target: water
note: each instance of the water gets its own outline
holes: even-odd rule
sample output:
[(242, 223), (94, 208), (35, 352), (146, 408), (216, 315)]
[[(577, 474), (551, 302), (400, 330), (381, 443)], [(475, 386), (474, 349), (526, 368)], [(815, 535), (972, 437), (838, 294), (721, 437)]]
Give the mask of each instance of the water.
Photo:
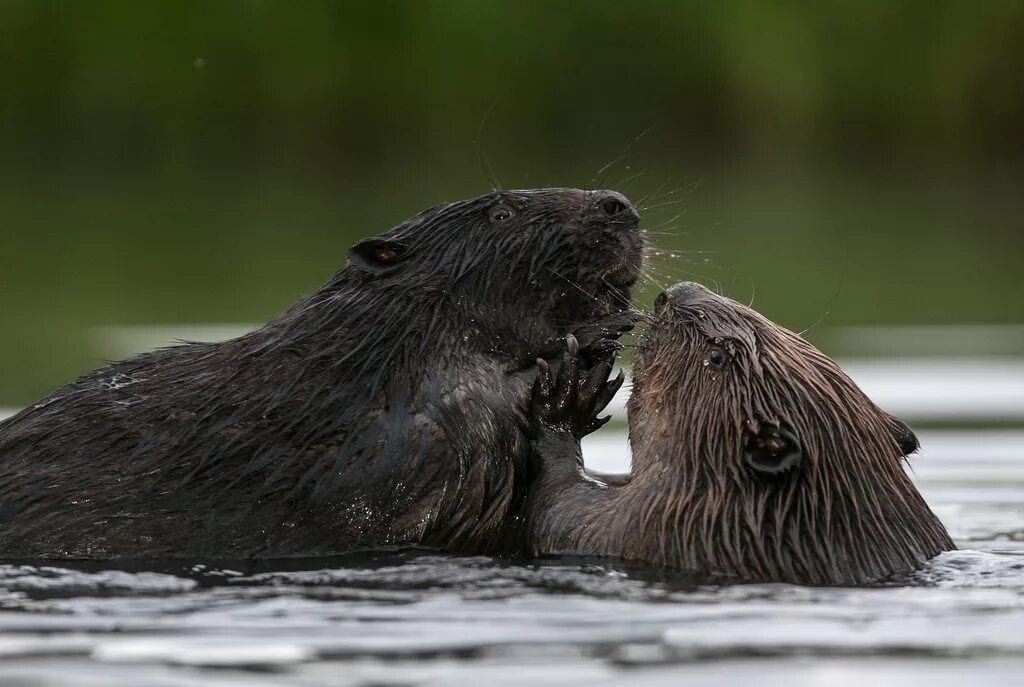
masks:
[[(364, 554), (270, 569), (153, 563), (119, 570), (107, 565), (78, 566), (0, 565), (0, 685), (217, 685), (748, 685), (1024, 684), (1024, 417), (1020, 358), (987, 358), (972, 364), (958, 358), (921, 358), (912, 361), (852, 360), (845, 366), (882, 404), (935, 428), (918, 431), (925, 449), (913, 462), (913, 477), (962, 549), (934, 559), (924, 570), (898, 584), (872, 589), (815, 589), (774, 583), (715, 587), (641, 568), (583, 560), (507, 561), (409, 551)], [(628, 445), (621, 428), (587, 439), (584, 452), (591, 468), (614, 471), (628, 468)]]

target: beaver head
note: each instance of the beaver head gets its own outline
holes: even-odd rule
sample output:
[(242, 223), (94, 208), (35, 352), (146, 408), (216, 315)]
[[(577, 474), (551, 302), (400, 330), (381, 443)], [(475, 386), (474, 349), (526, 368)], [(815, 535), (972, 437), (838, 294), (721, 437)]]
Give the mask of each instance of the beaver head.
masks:
[(751, 579), (778, 580), (816, 584), (857, 584), (916, 569), (936, 553), (953, 548), (951, 539), (904, 472), (903, 455), (917, 444), (909, 430), (875, 405), (833, 361), (796, 334), (773, 323), (751, 309), (689, 282), (671, 288), (657, 298), (649, 330), (638, 346), (629, 411), (635, 480), (653, 485), (641, 516), (643, 531), (655, 533), (662, 558), (681, 567)]
[(361, 241), (350, 250), (348, 265), (334, 278), (341, 283), (357, 282), (375, 292), (386, 292), (388, 300), (414, 304), (442, 300), (464, 312), (476, 336), (486, 340), (490, 349), (495, 342), (526, 341), (536, 351), (540, 342), (555, 341), (582, 324), (629, 308), (629, 291), (641, 273), (645, 245), (638, 227), (638, 214), (627, 198), (617, 192), (553, 188), (536, 190), (498, 191), (473, 199), (447, 203), (428, 209), (380, 236)]

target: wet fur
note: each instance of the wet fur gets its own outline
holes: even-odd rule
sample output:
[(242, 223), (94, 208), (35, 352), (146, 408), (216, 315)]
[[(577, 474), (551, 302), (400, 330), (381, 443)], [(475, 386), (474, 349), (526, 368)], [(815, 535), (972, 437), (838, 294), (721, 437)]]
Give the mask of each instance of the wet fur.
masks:
[[(394, 264), (377, 264), (356, 246), (347, 265), (320, 289), (256, 332), (218, 344), (192, 343), (153, 352), (101, 368), (60, 389), (0, 425), (0, 555), (60, 558), (259, 557), (326, 555), (362, 547), (407, 543), (483, 552), (513, 549), (527, 468), (526, 399), (535, 357), (554, 356), (564, 334), (619, 313), (641, 266), (643, 246), (636, 228), (587, 220), (594, 194), (566, 189), (498, 193), (429, 209), (378, 238), (404, 247)], [(515, 211), (512, 221), (497, 223), (488, 213), (499, 203)]]
[[(691, 285), (691, 293), (678, 295), (662, 308), (638, 346), (629, 415), (634, 474), (627, 484), (606, 486), (581, 478), (579, 445), (564, 434), (550, 431), (533, 445), (543, 473), (529, 505), (531, 544), (534, 553), (573, 551), (640, 560), (728, 578), (819, 584), (857, 585), (912, 571), (940, 552), (956, 547), (906, 474), (897, 437), (905, 429), (867, 398), (833, 361), (795, 334), (772, 323), (753, 310)], [(804, 465), (776, 477), (757, 474), (741, 458), (752, 434), (763, 423), (777, 423), (801, 439)], [(706, 361), (712, 345), (730, 350), (733, 359), (718, 370)]]

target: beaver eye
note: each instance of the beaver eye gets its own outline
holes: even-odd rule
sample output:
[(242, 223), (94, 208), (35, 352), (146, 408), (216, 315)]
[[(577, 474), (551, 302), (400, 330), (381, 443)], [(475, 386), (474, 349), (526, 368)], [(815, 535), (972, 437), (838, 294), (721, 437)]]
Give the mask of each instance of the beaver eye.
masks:
[(502, 205), (497, 205), (490, 210), (490, 220), (493, 222), (499, 223), (507, 221), (513, 217), (513, 211), (508, 206)]
[(730, 354), (723, 348), (719, 346), (714, 346), (709, 350), (706, 361), (709, 365), (717, 369), (721, 369), (728, 363), (731, 358)]

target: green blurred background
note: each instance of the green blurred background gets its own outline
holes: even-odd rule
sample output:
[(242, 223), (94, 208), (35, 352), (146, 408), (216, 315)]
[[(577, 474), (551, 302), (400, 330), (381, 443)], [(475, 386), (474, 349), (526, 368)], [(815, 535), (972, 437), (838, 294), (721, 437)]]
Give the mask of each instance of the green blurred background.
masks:
[[(265, 0), (206, 2), (0, 1), (0, 405), (22, 405), (103, 359), (89, 334), (102, 325), (261, 322), (316, 287), (344, 262), (349, 243), (382, 231), (429, 205), (488, 191), (492, 175), (506, 187), (611, 185), (650, 207), (644, 217), (658, 250), (651, 272), (660, 283), (697, 278), (757, 307), (792, 329), (851, 324), (1023, 323), (1024, 193), (1024, 2), (751, 2), (276, 2)], [(656, 288), (652, 282), (638, 298), (648, 304)]]

